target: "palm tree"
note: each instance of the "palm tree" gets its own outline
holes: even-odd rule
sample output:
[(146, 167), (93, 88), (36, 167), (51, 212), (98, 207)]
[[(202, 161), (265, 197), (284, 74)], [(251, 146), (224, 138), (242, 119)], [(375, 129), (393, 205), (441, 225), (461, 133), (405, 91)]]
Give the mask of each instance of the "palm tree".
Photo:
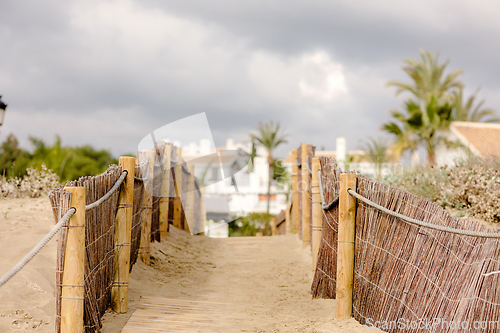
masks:
[(427, 152), (427, 158), (428, 164), (435, 165), (435, 153), (437, 146), (441, 143), (447, 143), (445, 135), (449, 127), (451, 112), (451, 104), (447, 103), (440, 105), (433, 96), (426, 105), (423, 114), (419, 105), (411, 99), (405, 103), (405, 114), (395, 110), (392, 112), (392, 116), (395, 120), (382, 125), (382, 129), (396, 136), (396, 140), (392, 149), (394, 157), (399, 159), (404, 151), (409, 150), (413, 153), (419, 145), (423, 145)]
[(391, 161), (391, 155), (388, 142), (385, 138), (382, 137), (378, 138), (370, 137), (368, 141), (364, 141), (362, 145), (366, 155), (365, 155), (369, 162), (373, 163), (375, 166), (375, 175), (377, 180), (380, 180), (381, 176), (382, 166), (383, 163), (387, 163)]
[(250, 133), (251, 139), (262, 146), (266, 149), (268, 153), (269, 175), (268, 187), (267, 200), (267, 213), (269, 213), (270, 207), (270, 198), (271, 184), (273, 177), (273, 166), (274, 162), (273, 153), (274, 149), (283, 143), (287, 143), (286, 136), (287, 138), (288, 134), (283, 132), (278, 121), (276, 124), (272, 121), (269, 121), (271, 122), (265, 123), (259, 122), (255, 133)]
[(463, 88), (463, 83), (456, 78), (464, 72), (460, 69), (454, 71), (443, 78), (444, 71), (450, 60), (447, 60), (443, 65), (438, 63), (439, 52), (434, 56), (432, 52), (421, 49), (420, 52), (421, 56), (421, 60), (407, 59), (403, 61), (407, 64), (402, 68), (414, 82), (410, 83), (405, 83), (397, 81), (389, 81), (386, 86), (396, 86), (396, 95), (406, 91), (411, 93), (420, 102), (428, 103), (434, 97), (438, 103), (450, 101), (450, 91)]
[[(488, 122), (499, 122), (500, 119), (496, 117), (496, 112), (492, 109), (481, 109), (485, 101), (483, 100), (474, 106), (475, 99), (479, 91), (479, 87), (474, 94), (469, 97), (465, 103), (463, 101), (463, 90), (455, 91), (453, 95), (453, 104), (452, 121), (458, 121), (481, 122), (481, 121)], [(487, 119), (483, 119), (487, 117), (491, 117)]]
[(406, 91), (412, 94), (415, 99), (408, 100), (405, 104), (407, 114), (405, 115), (393, 110), (392, 115), (398, 123), (393, 122), (383, 125), (384, 130), (396, 135), (396, 142), (394, 150), (396, 156), (401, 156), (402, 152), (408, 149), (414, 151), (420, 143), (426, 148), (428, 155), (427, 159), (429, 164), (435, 165), (435, 151), (438, 144), (446, 141), (444, 135), (450, 126), (451, 110), (455, 94), (463, 88), (463, 83), (457, 79), (463, 70), (457, 70), (443, 77), (449, 61), (439, 64), (439, 51), (434, 55), (429, 51), (420, 50), (421, 59), (417, 60), (411, 59), (406, 59), (403, 69), (413, 81), (412, 83), (405, 83), (397, 81), (391, 81), (386, 85), (397, 87), (396, 95)]

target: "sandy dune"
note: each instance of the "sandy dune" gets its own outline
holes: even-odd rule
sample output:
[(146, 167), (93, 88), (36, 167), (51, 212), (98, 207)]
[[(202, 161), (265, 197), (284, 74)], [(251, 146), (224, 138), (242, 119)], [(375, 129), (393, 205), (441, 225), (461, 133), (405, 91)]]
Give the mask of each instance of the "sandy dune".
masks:
[[(312, 300), (309, 291), (312, 277), (310, 253), (301, 249), (300, 243), (295, 236), (287, 236), (252, 238), (239, 238), (220, 240), (191, 235), (173, 228), (166, 243), (152, 245), (152, 266), (136, 263), (131, 275), (129, 313), (121, 315), (108, 311), (104, 318), (103, 333), (120, 332), (139, 304), (141, 296), (206, 300), (220, 302), (225, 304), (214, 325), (214, 331), (228, 332), (375, 332), (362, 326), (353, 319), (342, 321), (333, 321), (335, 300)], [(0, 332), (16, 332), (24, 330), (40, 332), (54, 332), (54, 293), (56, 240), (53, 240), (24, 270), (0, 289)], [(0, 274), (4, 273), (35, 245), (54, 224), (48, 198), (0, 200)]]

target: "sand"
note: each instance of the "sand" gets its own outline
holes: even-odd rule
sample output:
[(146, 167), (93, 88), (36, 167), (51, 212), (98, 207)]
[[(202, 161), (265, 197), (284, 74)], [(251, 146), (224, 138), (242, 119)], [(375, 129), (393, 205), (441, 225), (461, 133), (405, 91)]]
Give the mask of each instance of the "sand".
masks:
[[(335, 300), (313, 300), (309, 294), (312, 277), (310, 252), (303, 250), (296, 236), (214, 239), (198, 236), (192, 236), (185, 232), (172, 228), (167, 242), (152, 244), (152, 264), (148, 267), (140, 261), (135, 265), (130, 277), (129, 310), (127, 314), (116, 314), (110, 311), (104, 315), (103, 333), (120, 332), (132, 314), (141, 305), (140, 296), (150, 296), (177, 299), (192, 299), (219, 302), (224, 304), (212, 329), (219, 332), (378, 332), (361, 325), (353, 319), (334, 322)], [(54, 332), (54, 303), (56, 243), (53, 239), (23, 270), (0, 289), (0, 332), (16, 332), (21, 331)], [(54, 224), (48, 198), (22, 199), (0, 200), (0, 275), (4, 274), (36, 244), (50, 229)]]

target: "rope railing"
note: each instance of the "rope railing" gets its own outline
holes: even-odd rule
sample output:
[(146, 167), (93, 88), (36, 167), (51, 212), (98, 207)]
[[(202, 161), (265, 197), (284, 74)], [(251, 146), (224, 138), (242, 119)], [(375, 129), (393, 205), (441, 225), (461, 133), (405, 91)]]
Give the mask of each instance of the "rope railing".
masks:
[(145, 176), (141, 178), (141, 177), (134, 176), (134, 180), (141, 182), (145, 182), (149, 180), (149, 166), (146, 170), (146, 174)]
[(191, 174), (187, 168), (186, 168), (184, 164), (182, 166), (182, 172), (183, 170), (184, 174), (189, 175)]
[(306, 167), (309, 174), (312, 175), (312, 171), (310, 167), (309, 166), (309, 155), (307, 155), (306, 158)]
[[(70, 208), (65, 214), (41, 241), (20, 261), (8, 272), (0, 278), (0, 287), (3, 285), (21, 270), (54, 236), (69, 220), (71, 216), (75, 214), (76, 210), (75, 208)], [(90, 210), (98, 206), (111, 197), (111, 196), (120, 186), (126, 177), (128, 173), (127, 171), (123, 171), (121, 175), (117, 180), (111, 189), (103, 196), (99, 199), (93, 203), (85, 206), (86, 211)]]
[(111, 196), (120, 186), (126, 177), (128, 173), (127, 171), (123, 171), (122, 173), (111, 189), (102, 197), (93, 203), (85, 206), (85, 210), (87, 211), (94, 208), (98, 206), (111, 197)]
[(0, 287), (2, 286), (15, 275), (43, 248), (54, 236), (63, 226), (65, 226), (71, 217), (71, 216), (75, 214), (76, 210), (75, 208), (70, 208), (65, 214), (58, 222), (40, 242), (20, 261), (10, 270), (0, 278)]
[(321, 170), (318, 170), (318, 180), (320, 191), (321, 201), (322, 209), (325, 211), (332, 209), (335, 204), (338, 203), (339, 199), (339, 196), (338, 196), (329, 203), (327, 204), (325, 204), (325, 200), (323, 192), (322, 175)]
[(500, 233), (493, 233), (477, 231), (471, 231), (443, 226), (433, 224), (406, 216), (390, 210), (384, 207), (373, 202), (357, 193), (351, 189), (348, 189), (347, 192), (351, 195), (363, 202), (391, 216), (396, 217), (400, 219), (409, 223), (436, 230), (455, 234), (474, 237), (489, 238), (500, 238)]

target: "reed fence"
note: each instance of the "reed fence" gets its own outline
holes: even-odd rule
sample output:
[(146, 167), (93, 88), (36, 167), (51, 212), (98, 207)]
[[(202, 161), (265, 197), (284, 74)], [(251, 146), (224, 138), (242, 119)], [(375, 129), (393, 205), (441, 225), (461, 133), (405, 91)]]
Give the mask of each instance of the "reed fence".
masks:
[[(292, 167), (292, 199), (287, 211), (291, 217), (290, 226), (304, 243), (308, 210), (311, 218), (313, 264), (314, 276), (311, 287), (312, 297), (317, 298), (337, 298), (336, 318), (353, 317), (363, 324), (384, 323), (382, 329), (388, 332), (418, 332), (425, 331), (448, 332), (471, 331), (496, 332), (500, 331), (500, 294), (497, 290), (500, 277), (500, 235), (478, 222), (453, 218), (435, 203), (399, 189), (355, 173), (342, 171), (332, 157), (314, 157), (314, 148), (309, 145), (301, 145), (292, 156), (298, 156)], [(297, 196), (299, 205), (298, 214), (293, 208)], [(306, 179), (305, 169), (309, 171), (310, 180)], [(307, 147), (308, 155), (303, 153)]]
[[(78, 204), (74, 202), (80, 195), (89, 209), (84, 209), (81, 225), (74, 225), (74, 218), (82, 209), (76, 208), (76, 213), (62, 229), (58, 246), (56, 287), (56, 331), (87, 332), (100, 332), (102, 325), (101, 319), (105, 311), (111, 307), (118, 313), (126, 312), (128, 299), (128, 275), (138, 258), (149, 264), (150, 242), (167, 240), (168, 225), (174, 223), (174, 217), (184, 218), (179, 226), (184, 229), (203, 234), (206, 217), (203, 202), (202, 193), (198, 181), (194, 176), (194, 168), (183, 162), (180, 149), (170, 144), (156, 144), (155, 151), (138, 152), (138, 158), (120, 157), (120, 165), (112, 165), (103, 174), (93, 177), (83, 177), (76, 181), (68, 182), (65, 187), (54, 190), (49, 194), (56, 220), (60, 219), (70, 208)], [(111, 193), (118, 179), (124, 179), (118, 190)], [(91, 204), (103, 197), (108, 192), (107, 199), (97, 205)], [(81, 271), (71, 263), (83, 263)], [(82, 235), (78, 241), (78, 232)], [(178, 169), (178, 164), (184, 167)]]

